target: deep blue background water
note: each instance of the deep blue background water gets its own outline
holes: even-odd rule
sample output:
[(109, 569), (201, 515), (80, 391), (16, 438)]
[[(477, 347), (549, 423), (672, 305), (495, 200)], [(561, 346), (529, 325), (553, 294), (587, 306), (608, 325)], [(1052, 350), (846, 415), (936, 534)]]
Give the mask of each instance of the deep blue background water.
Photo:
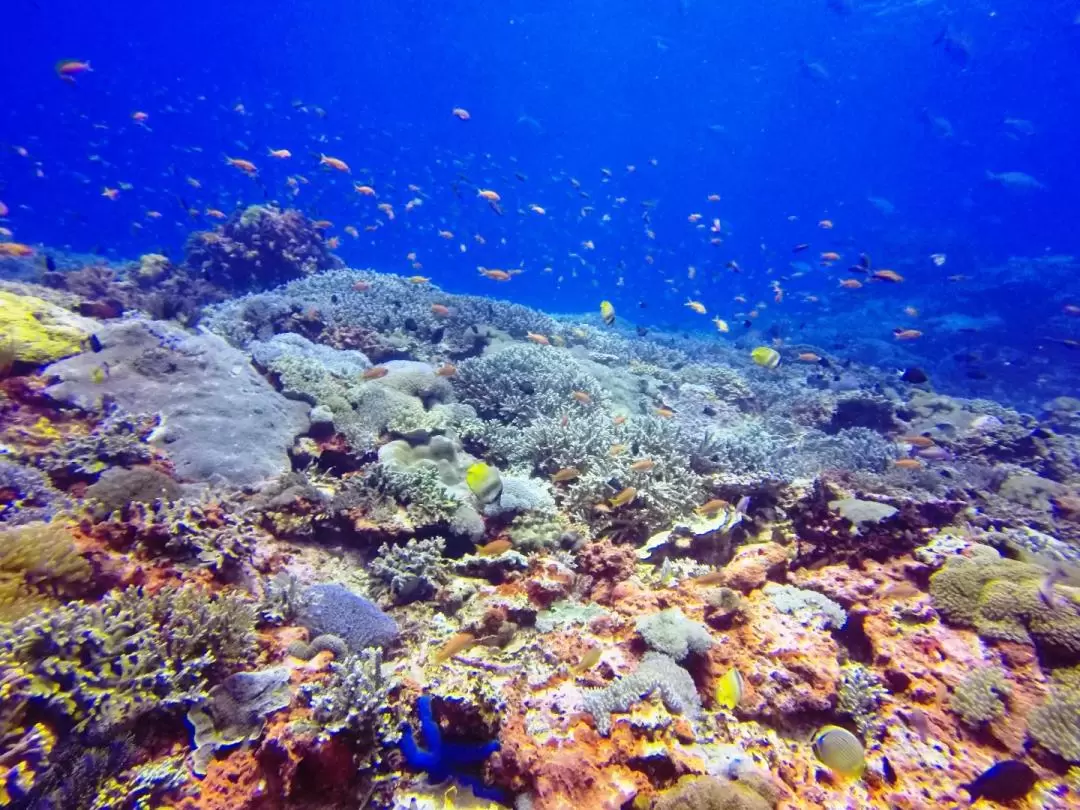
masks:
[[(7, 0), (0, 65), (0, 199), (12, 209), (6, 224), (20, 241), (128, 257), (156, 249), (178, 256), (189, 231), (214, 224), (184, 211), (288, 199), (314, 217), (333, 220), (344, 258), (352, 265), (412, 274), (406, 253), (416, 251), (424, 274), (450, 290), (494, 294), (559, 311), (593, 309), (603, 297), (637, 323), (713, 329), (681, 304), (690, 296), (736, 326), (744, 312), (763, 302), (754, 330), (894, 364), (921, 359), (951, 381), (991, 395), (1042, 379), (1039, 397), (1074, 380), (1077, 354), (1045, 337), (1080, 337), (1080, 319), (1061, 315), (1063, 304), (1080, 301), (1075, 272), (1036, 273), (1012, 285), (986, 270), (1012, 257), (1080, 253), (1080, 163), (1075, 156), (1080, 109), (1080, 28), (1074, 3), (854, 3), (842, 14), (821, 1), (705, 3), (701, 0), (533, 2), (237, 2), (62, 2)], [(861, 250), (907, 277), (903, 284), (841, 291), (836, 284)], [(1024, 171), (1046, 186), (1026, 194), (988, 180), (986, 172)], [(95, 69), (72, 85), (57, 79), (53, 65), (64, 57), (89, 60)], [(944, 30), (969, 44), (970, 59), (962, 65), (933, 40)], [(976, 352), (988, 377), (971, 380), (951, 357), (958, 350)], [(686, 219), (694, 211), (722, 219), (722, 246)], [(506, 286), (479, 277), (476, 266), (525, 269)], [(917, 345), (894, 346), (890, 330), (903, 325), (926, 329)], [(318, 153), (341, 157), (353, 167), (350, 177), (318, 169)], [(252, 159), (261, 169), (257, 182), (224, 164), (224, 155)], [(368, 234), (378, 200), (393, 203), (398, 218)], [(949, 327), (953, 314), (995, 317), (972, 333)], [(479, 186), (503, 195), (502, 218), (475, 196)], [(410, 182), (422, 188), (423, 206), (404, 214)], [(294, 200), (284, 182), (291, 173), (311, 180)], [(833, 268), (818, 267), (818, 254), (830, 249), (844, 256)], [(379, 200), (357, 196), (353, 181), (373, 184)], [(100, 193), (123, 182), (134, 185), (114, 202)], [(291, 149), (288, 162), (266, 157), (267, 147)], [(649, 201), (653, 239), (646, 234), (642, 203)], [(804, 276), (791, 278), (793, 260), (810, 264)], [(773, 303), (772, 280), (786, 291), (783, 304)], [(450, 115), (456, 105), (470, 110), (467, 123)], [(135, 110), (150, 114), (145, 128), (131, 121)], [(341, 233), (347, 223), (361, 228), (359, 240)], [(939, 251), (949, 258), (940, 269), (928, 257)], [(906, 305), (921, 310), (915, 321), (901, 314)], [(542, 217), (525, 209), (532, 202), (548, 210)]]

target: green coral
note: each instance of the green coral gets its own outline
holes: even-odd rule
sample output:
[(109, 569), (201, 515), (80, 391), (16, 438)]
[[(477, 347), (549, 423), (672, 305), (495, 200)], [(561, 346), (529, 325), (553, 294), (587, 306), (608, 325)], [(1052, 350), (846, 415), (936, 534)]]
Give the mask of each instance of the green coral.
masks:
[(166, 589), (150, 597), (137, 587), (111, 593), (95, 604), (73, 603), (31, 615), (0, 628), (0, 675), (11, 673), (23, 680), (11, 699), (30, 701), (46, 714), (79, 730), (110, 733), (152, 710), (168, 710), (185, 706), (204, 696), (208, 680), (251, 658), (255, 647), (254, 629), (256, 610), (250, 601), (236, 594), (209, 595), (193, 587)]
[(842, 667), (838, 688), (838, 709), (852, 718), (861, 735), (865, 738), (879, 737), (883, 730), (883, 725), (879, 713), (880, 706), (889, 693), (879, 678), (873, 671), (858, 663), (850, 663)]
[(1080, 763), (1080, 667), (1054, 672), (1049, 698), (1045, 703), (1032, 711), (1027, 722), (1032, 737), (1044, 747), (1074, 764)]
[(16, 361), (37, 365), (46, 364), (81, 352), (89, 333), (79, 325), (77, 316), (58, 306), (36, 297), (19, 295), (5, 291), (0, 291), (0, 334), (4, 335), (10, 351)]
[(52, 597), (72, 595), (91, 580), (93, 572), (89, 562), (76, 550), (71, 536), (63, 524), (53, 522), (27, 524), (20, 527), (0, 531), (0, 621), (12, 621), (50, 603)]
[(982, 548), (977, 556), (971, 558), (953, 557), (930, 580), (930, 590), (936, 609), (950, 623), (974, 628), (983, 638), (1035, 645), (1041, 652), (1052, 653), (1068, 661), (1080, 660), (1080, 609), (1056, 587), (1054, 592), (1060, 598), (1048, 599), (1042, 589), (1048, 573), (1043, 567), (1001, 558), (989, 548)]
[(1004, 700), (1011, 692), (1011, 688), (1002, 669), (996, 666), (986, 666), (978, 669), (963, 680), (955, 689), (950, 699), (950, 709), (960, 716), (961, 720), (970, 727), (977, 728), (1003, 715), (1006, 709)]

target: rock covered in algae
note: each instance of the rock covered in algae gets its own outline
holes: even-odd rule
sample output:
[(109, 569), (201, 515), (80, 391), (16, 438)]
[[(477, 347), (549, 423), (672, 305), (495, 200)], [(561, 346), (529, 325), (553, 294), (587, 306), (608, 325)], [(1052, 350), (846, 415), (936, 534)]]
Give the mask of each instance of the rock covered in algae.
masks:
[(0, 349), (10, 352), (15, 361), (38, 365), (48, 363), (77, 354), (82, 350), (95, 324), (68, 311), (57, 305), (36, 297), (0, 291), (0, 341)]
[(247, 356), (213, 335), (194, 335), (171, 324), (134, 319), (107, 324), (96, 333), (101, 349), (50, 365), (49, 374), (59, 380), (46, 390), (55, 401), (87, 410), (100, 410), (108, 399), (130, 413), (162, 413), (163, 421), (152, 440), (166, 449), (181, 480), (200, 482), (222, 479), (237, 486), (256, 485), (291, 469), (287, 451), (296, 436), (308, 429), (307, 405), (288, 400), (276, 391), (253, 368)]

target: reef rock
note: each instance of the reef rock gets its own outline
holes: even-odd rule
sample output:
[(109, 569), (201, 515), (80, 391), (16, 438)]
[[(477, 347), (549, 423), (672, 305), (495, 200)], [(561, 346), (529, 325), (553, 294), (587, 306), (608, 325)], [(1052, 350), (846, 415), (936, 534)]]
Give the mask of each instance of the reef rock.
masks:
[(162, 426), (151, 439), (167, 451), (181, 480), (203, 482), (220, 479), (239, 486), (255, 485), (286, 472), (290, 467), (287, 451), (296, 436), (308, 430), (307, 405), (285, 399), (256, 372), (246, 356), (214, 335), (195, 335), (163, 322), (131, 320), (107, 324), (96, 335), (101, 351), (85, 353), (50, 365), (47, 373), (58, 381), (47, 388), (47, 394), (59, 403), (87, 410), (99, 410), (109, 401), (132, 413), (161, 413)]

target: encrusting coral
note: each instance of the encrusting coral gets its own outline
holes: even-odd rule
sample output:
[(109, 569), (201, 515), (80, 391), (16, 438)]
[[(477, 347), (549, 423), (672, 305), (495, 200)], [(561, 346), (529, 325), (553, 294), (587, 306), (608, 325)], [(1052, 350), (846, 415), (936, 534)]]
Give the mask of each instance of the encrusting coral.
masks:
[(1050, 687), (1050, 694), (1046, 702), (1033, 710), (1028, 719), (1028, 725), (1032, 737), (1044, 747), (1074, 764), (1080, 763), (1080, 667), (1055, 672)]
[(90, 584), (94, 571), (84, 556), (79, 553), (65, 523), (48, 523), (30, 523), (14, 528), (0, 529), (0, 621), (10, 621), (53, 603), (57, 597), (77, 595)]
[(1040, 566), (1002, 558), (990, 547), (979, 547), (977, 556), (968, 558), (956, 556), (948, 560), (945, 566), (931, 577), (930, 590), (935, 606), (947, 621), (964, 626), (974, 627), (979, 634), (987, 639), (1035, 645), (1040, 651), (1058, 656), (1066, 661), (1080, 661), (1080, 608), (1064, 597), (1048, 600), (1041, 591), (1049, 573)]

